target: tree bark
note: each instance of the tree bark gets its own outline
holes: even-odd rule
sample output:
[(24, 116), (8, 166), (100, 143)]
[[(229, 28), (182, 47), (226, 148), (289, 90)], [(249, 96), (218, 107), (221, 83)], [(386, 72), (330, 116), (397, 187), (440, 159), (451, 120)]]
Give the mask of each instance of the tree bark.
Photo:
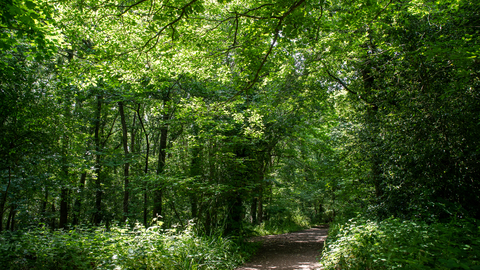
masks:
[(225, 230), (225, 235), (238, 235), (242, 229), (243, 207), (243, 201), (240, 192), (235, 192), (230, 196), (228, 198), (229, 202), (227, 202), (229, 209), (227, 209), (227, 222)]
[(47, 213), (48, 195), (49, 197), (48, 189), (46, 186), (45, 189), (44, 199), (42, 200), (40, 212), (42, 216), (42, 222), (47, 223), (47, 217), (46, 219)]
[(257, 222), (257, 211), (258, 197), (254, 197), (252, 200), (250, 212), (251, 212), (251, 220), (252, 224), (256, 224)]
[(7, 221), (6, 229), (12, 231), (14, 230), (15, 224), (15, 217), (16, 213), (15, 204), (11, 204), (10, 209), (9, 215)]
[[(68, 132), (64, 131), (61, 142), (62, 152), (62, 162), (61, 166), (62, 170), (62, 179), (60, 197), (60, 207), (59, 228), (65, 228), (67, 224), (68, 220), (68, 201), (69, 191), (68, 189), (70, 180), (68, 158), (70, 140)], [(64, 95), (63, 99), (64, 111), (64, 116), (67, 124), (72, 118), (71, 105), (71, 101), (69, 95)]]
[(257, 224), (261, 224), (263, 221), (263, 184), (261, 184), (259, 190), (258, 203), (257, 220)]
[[(166, 158), (166, 151), (167, 143), (168, 127), (166, 123), (168, 119), (168, 115), (166, 113), (163, 117), (164, 124), (160, 130), (161, 134), (160, 137), (159, 156), (157, 170), (157, 175), (162, 175), (164, 171)], [(153, 212), (154, 218), (161, 216), (162, 212), (163, 188), (163, 183), (157, 183), (154, 193), (154, 205)]]
[(68, 220), (68, 189), (65, 187), (64, 186), (61, 190), (60, 199), (60, 211), (59, 228), (65, 228), (67, 224)]
[[(371, 162), (372, 180), (375, 190), (375, 194), (377, 198), (380, 198), (383, 194), (381, 174), (382, 173), (381, 164), (381, 160), (377, 151), (380, 144), (378, 136), (379, 132), (377, 125), (378, 125), (377, 121), (378, 107), (373, 97), (373, 91), (375, 84), (375, 80), (374, 75), (372, 72), (372, 64), (367, 54), (364, 68), (362, 71), (362, 76), (366, 97), (369, 101), (367, 109), (367, 118), (366, 120), (369, 125), (370, 129), (370, 141), (372, 142), (374, 149), (371, 158)], [(371, 48), (372, 51), (376, 48)]]
[[(135, 137), (136, 131), (135, 133), (136, 119), (136, 114), (134, 111), (133, 116), (133, 118), (131, 130), (130, 143), (130, 152), (132, 155), (135, 151)], [(129, 186), (130, 184), (131, 177), (129, 171)], [(129, 207), (129, 198), (127, 198), (128, 205)], [(128, 189), (128, 193), (130, 196), (130, 189)], [(128, 214), (128, 210), (126, 213)], [(129, 166), (130, 168), (130, 163)]]
[(0, 202), (0, 232), (3, 231), (3, 218), (5, 210), (5, 207), (7, 199), (8, 192), (11, 184), (11, 168), (10, 166), (8, 167), (9, 173), (9, 181), (6, 189), (2, 197), (2, 199)]
[(244, 195), (240, 190), (244, 189), (246, 184), (244, 180), (253, 177), (251, 169), (253, 165), (251, 161), (246, 161), (252, 158), (252, 153), (251, 148), (243, 144), (240, 144), (235, 147), (234, 151), (235, 155), (234, 165), (229, 168), (229, 181), (230, 189), (227, 193), (226, 199), (227, 211), (226, 225), (224, 233), (227, 235), (237, 235), (243, 230), (242, 222), (244, 215), (244, 206), (243, 208)]
[(53, 201), (51, 205), (52, 206), (51, 209), (51, 220), (50, 218), (51, 229), (54, 230), (56, 229), (56, 221), (55, 214), (56, 210), (55, 208), (55, 204)]
[[(62, 177), (63, 183), (61, 183), (60, 202), (60, 211), (59, 224), (59, 228), (65, 228), (68, 221), (68, 188), (67, 190), (69, 176), (67, 154), (68, 140), (68, 136), (64, 134), (62, 142)], [(66, 105), (65, 115), (68, 115), (68, 109)]]
[[(124, 188), (123, 211), (123, 221), (127, 220), (128, 215), (129, 201), (129, 169), (130, 165), (128, 161), (124, 162)], [(128, 133), (127, 129), (123, 102), (118, 102), (122, 128), (122, 143), (124, 151), (124, 157), (126, 161), (129, 157), (128, 142)]]
[(83, 196), (83, 192), (84, 190), (86, 177), (87, 173), (85, 172), (83, 172), (80, 177), (79, 188), (79, 193), (80, 193), (76, 199), (75, 200), (73, 210), (73, 219), (72, 223), (73, 225), (77, 225), (79, 224), (79, 220), (81, 208), (81, 201)]
[(95, 120), (95, 131), (94, 135), (95, 149), (95, 172), (96, 176), (95, 185), (96, 190), (95, 197), (95, 205), (94, 220), (94, 224), (97, 225), (101, 222), (102, 218), (102, 199), (103, 193), (101, 183), (102, 185), (102, 167), (101, 162), (102, 162), (100, 150), (101, 150), (100, 134), (101, 118), (101, 113), (103, 98), (101, 95), (97, 95), (97, 102)]
[[(190, 166), (190, 177), (191, 177), (195, 178), (200, 176), (201, 174), (200, 165), (201, 167), (200, 160), (201, 147), (194, 145), (192, 148), (192, 158)], [(193, 190), (190, 192), (191, 214), (192, 218), (197, 218), (199, 213), (198, 212), (198, 201), (197, 190)], [(197, 134), (197, 128), (195, 124), (194, 123), (193, 134), (195, 137)], [(197, 179), (193, 180), (196, 181)]]
[[(160, 135), (159, 156), (157, 170), (157, 175), (162, 175), (164, 171), (166, 158), (167, 139), (168, 133), (168, 121), (170, 117), (168, 110), (165, 108), (168, 106), (169, 96), (167, 95), (163, 102), (164, 108), (164, 113), (162, 118), (163, 122), (160, 130)], [(153, 218), (157, 218), (157, 216), (161, 216), (162, 214), (163, 187), (163, 183), (157, 183), (155, 187), (154, 193), (153, 204)]]
[[(149, 161), (149, 150), (150, 148), (149, 137), (140, 114), (140, 104), (137, 109), (137, 115), (143, 131), (145, 135), (146, 145), (146, 154), (144, 172), (144, 176), (147, 177), (148, 173), (149, 164), (148, 159)], [(144, 226), (148, 227), (147, 226), (147, 221), (148, 205), (147, 186), (147, 182), (144, 183), (143, 205), (143, 216)]]

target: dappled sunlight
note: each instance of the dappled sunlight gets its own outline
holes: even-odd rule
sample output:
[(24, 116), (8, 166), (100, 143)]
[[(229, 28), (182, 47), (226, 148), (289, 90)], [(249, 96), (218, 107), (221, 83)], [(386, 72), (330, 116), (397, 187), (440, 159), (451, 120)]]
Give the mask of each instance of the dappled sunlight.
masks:
[[(295, 269), (480, 269), (480, 0), (332, 1), (306, 0), (255, 1), (251, 0), (69, 0), (0, 0), (0, 269), (101, 269), (232, 270), (236, 270)], [(330, 225), (310, 228), (314, 223)]]
[(318, 262), (324, 242), (327, 236), (328, 228), (313, 228), (303, 231), (277, 235), (271, 235), (251, 238), (250, 241), (262, 241), (263, 245), (249, 263), (236, 270), (258, 270), (262, 269), (301, 270), (303, 269), (307, 270), (321, 269), (321, 264)]

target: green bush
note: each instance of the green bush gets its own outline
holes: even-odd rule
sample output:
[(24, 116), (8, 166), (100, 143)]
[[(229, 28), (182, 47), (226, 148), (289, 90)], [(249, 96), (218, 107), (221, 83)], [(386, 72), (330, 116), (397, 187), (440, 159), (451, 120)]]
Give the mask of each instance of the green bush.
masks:
[(331, 226), (329, 234), (321, 261), (326, 269), (467, 269), (480, 269), (480, 228), (475, 221), (454, 221), (450, 223), (440, 223), (428, 224), (423, 222), (407, 221), (391, 218), (379, 222), (356, 218), (343, 225), (336, 224)]
[(298, 231), (311, 227), (311, 223), (308, 217), (306, 217), (298, 208), (293, 210), (288, 210), (278, 211), (275, 215), (271, 215), (269, 219), (262, 222), (261, 224), (254, 227), (253, 230), (256, 235), (273, 235), (287, 233), (291, 232)]
[(199, 236), (192, 231), (192, 227), (188, 227), (185, 231), (178, 232), (174, 230), (162, 230), (160, 226), (143, 229), (140, 225), (133, 228), (113, 226), (108, 230), (104, 227), (80, 227), (67, 231), (56, 231), (52, 232), (44, 228), (34, 228), (25, 231), (9, 232), (0, 235), (0, 269), (160, 269), (177, 270), (194, 269), (233, 269), (245, 260), (246, 253), (241, 251), (241, 247), (232, 241), (221, 237), (207, 236)]

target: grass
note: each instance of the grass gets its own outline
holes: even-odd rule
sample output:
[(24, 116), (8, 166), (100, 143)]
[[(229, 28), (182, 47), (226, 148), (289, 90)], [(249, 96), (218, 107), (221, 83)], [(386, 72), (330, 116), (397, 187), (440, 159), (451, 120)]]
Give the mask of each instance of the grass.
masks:
[(175, 229), (163, 230), (158, 226), (145, 229), (138, 225), (133, 228), (114, 226), (108, 230), (104, 227), (77, 227), (71, 230), (50, 231), (44, 228), (32, 228), (28, 230), (13, 232), (6, 232), (0, 235), (0, 269), (166, 269), (170, 270), (233, 269), (240, 264), (253, 252), (248, 245), (236, 243), (230, 239), (223, 238), (219, 236), (209, 236), (199, 235), (194, 232), (191, 226), (185, 230), (179, 231)]

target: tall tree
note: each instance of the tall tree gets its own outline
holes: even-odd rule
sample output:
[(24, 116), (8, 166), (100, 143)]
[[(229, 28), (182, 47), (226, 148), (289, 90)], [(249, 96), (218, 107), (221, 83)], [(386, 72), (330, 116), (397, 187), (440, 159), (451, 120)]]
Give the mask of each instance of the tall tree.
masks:
[[(124, 156), (125, 160), (124, 167), (124, 189), (123, 212), (123, 220), (125, 221), (128, 215), (129, 197), (129, 172), (130, 164), (128, 160), (129, 159), (128, 140), (128, 132), (127, 128), (125, 115), (123, 101), (119, 101), (118, 104), (119, 110), (122, 129), (122, 143), (124, 151)], [(132, 141), (133, 139), (133, 133), (132, 136)]]

